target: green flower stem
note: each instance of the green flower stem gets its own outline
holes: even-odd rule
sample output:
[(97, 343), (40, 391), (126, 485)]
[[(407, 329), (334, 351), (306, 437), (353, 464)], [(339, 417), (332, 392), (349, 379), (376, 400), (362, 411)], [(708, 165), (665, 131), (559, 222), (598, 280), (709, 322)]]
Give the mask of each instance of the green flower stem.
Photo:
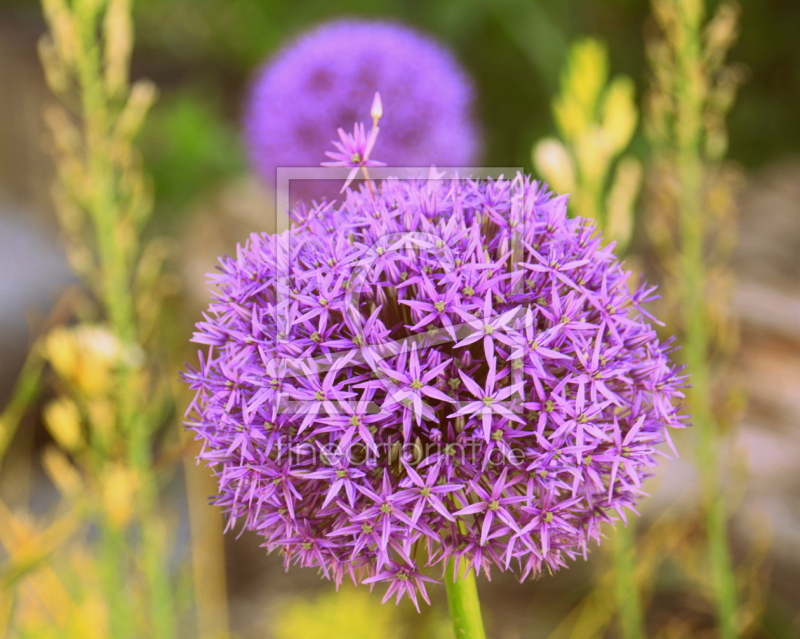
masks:
[(447, 595), (454, 632), (456, 639), (485, 639), (486, 635), (484, 629), (480, 607), (474, 570), (467, 570), (467, 562), (463, 558), (456, 569), (455, 559), (450, 561), (447, 568), (445, 580)]
[(23, 417), (28, 408), (40, 394), (42, 387), (42, 375), (44, 364), (39, 352), (39, 348), (34, 346), (29, 352), (8, 403), (0, 415), (0, 469), (2, 469), (3, 461), (8, 448)]
[[(76, 73), (81, 100), (80, 106), (85, 137), (86, 171), (91, 188), (84, 204), (94, 226), (100, 283), (98, 294), (106, 310), (112, 330), (123, 345), (139, 344), (140, 339), (133, 287), (134, 272), (139, 248), (139, 228), (134, 222), (136, 204), (126, 197), (124, 181), (113, 161), (120, 114), (119, 96), (115, 97), (103, 77), (108, 62), (98, 41), (98, 29), (110, 8), (95, 2), (79, 2), (74, 5), (73, 17), (78, 36), (77, 45)], [(152, 430), (141, 402), (142, 395), (135, 369), (125, 362), (117, 372), (117, 401), (120, 432), (125, 439), (128, 461), (142, 483), (135, 498), (140, 547), (136, 549), (140, 554), (150, 607), (152, 637), (159, 639), (170, 639), (177, 636), (169, 571), (163, 559), (164, 534), (158, 511), (158, 484), (152, 465)], [(110, 530), (102, 559), (109, 588), (109, 596), (128, 605), (121, 585), (129, 578), (128, 567), (132, 553)]]
[(645, 636), (644, 632), (639, 589), (636, 579), (636, 550), (634, 529), (635, 525), (635, 519), (631, 517), (627, 526), (619, 523), (613, 533), (612, 546), (614, 570), (615, 590), (622, 639), (640, 639)]
[(707, 282), (704, 248), (706, 231), (703, 207), (702, 178), (704, 169), (702, 145), (704, 98), (701, 84), (696, 81), (703, 65), (702, 38), (702, 11), (678, 2), (681, 36), (677, 50), (676, 117), (678, 176), (680, 184), (679, 220), (682, 248), (679, 259), (682, 294), (681, 306), (685, 333), (684, 355), (691, 378), (691, 386), (687, 394), (696, 436), (696, 454), (702, 480), (710, 574), (715, 598), (721, 639), (734, 639), (737, 635), (735, 620), (737, 605), (737, 596), (726, 531), (727, 514), (722, 494), (717, 450), (719, 434), (711, 402), (709, 353), (711, 342), (707, 324), (705, 293)]

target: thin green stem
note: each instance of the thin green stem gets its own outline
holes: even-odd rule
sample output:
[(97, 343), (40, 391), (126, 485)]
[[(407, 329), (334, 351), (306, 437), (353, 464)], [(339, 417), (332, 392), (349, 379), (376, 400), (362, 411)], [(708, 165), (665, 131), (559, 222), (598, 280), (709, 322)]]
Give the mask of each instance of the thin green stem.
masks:
[[(111, 327), (121, 343), (126, 345), (139, 343), (139, 334), (132, 290), (135, 249), (138, 241), (127, 221), (125, 202), (116, 169), (112, 161), (112, 143), (117, 114), (115, 105), (104, 82), (102, 50), (97, 41), (99, 7), (86, 4), (76, 14), (80, 35), (81, 52), (78, 67), (86, 141), (86, 166), (92, 189), (87, 208), (93, 222), (100, 265), (101, 285), (99, 295), (106, 309)], [(148, 589), (153, 637), (167, 639), (176, 636), (170, 578), (163, 556), (163, 537), (158, 511), (158, 486), (152, 467), (152, 429), (145, 418), (136, 371), (125, 363), (119, 370), (116, 399), (119, 409), (119, 430), (126, 441), (128, 462), (142, 482), (136, 498), (136, 507), (145, 577)], [(122, 552), (119, 557), (105, 556), (109, 580), (124, 578), (125, 574), (112, 576), (112, 571), (125, 569), (126, 562), (119, 559), (127, 554)]]
[(474, 570), (469, 570), (466, 560), (462, 559), (457, 567), (454, 559), (447, 566), (445, 581), (451, 618), (456, 639), (485, 639), (486, 635), (483, 624)]
[(622, 639), (640, 639), (645, 636), (642, 616), (642, 612), (639, 589), (635, 575), (636, 568), (635, 521), (632, 517), (626, 526), (619, 524), (615, 529), (612, 542), (615, 590)]
[(100, 572), (106, 594), (108, 598), (109, 614), (109, 629), (111, 636), (123, 639), (136, 636), (136, 628), (134, 624), (130, 595), (127, 585), (127, 554), (126, 550), (127, 546), (123, 533), (101, 515), (100, 530)]
[(6, 452), (23, 417), (28, 408), (36, 399), (40, 393), (42, 386), (41, 380), (44, 363), (40, 355), (38, 348), (34, 347), (29, 350), (27, 357), (16, 383), (10, 400), (0, 416), (0, 469), (1, 469)]
[(722, 494), (718, 448), (719, 432), (712, 408), (709, 359), (711, 342), (708, 331), (705, 295), (707, 280), (704, 250), (705, 232), (702, 189), (703, 161), (702, 149), (703, 111), (701, 30), (702, 12), (694, 12), (679, 2), (681, 36), (677, 50), (676, 104), (677, 110), (675, 127), (677, 148), (678, 174), (680, 185), (679, 220), (682, 250), (679, 260), (682, 299), (681, 304), (685, 334), (684, 356), (691, 376), (691, 385), (687, 397), (691, 409), (697, 441), (696, 452), (702, 482), (710, 572), (717, 611), (720, 635), (724, 639), (734, 639), (737, 635), (735, 620), (737, 605), (737, 595), (726, 530), (727, 513)]

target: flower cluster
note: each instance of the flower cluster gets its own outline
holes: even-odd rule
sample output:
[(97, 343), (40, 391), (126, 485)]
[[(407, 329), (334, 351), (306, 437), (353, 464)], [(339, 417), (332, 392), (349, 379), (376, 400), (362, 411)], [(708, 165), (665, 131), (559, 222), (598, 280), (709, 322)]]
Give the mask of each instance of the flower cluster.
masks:
[(470, 166), (476, 161), (480, 144), (472, 114), (473, 92), (468, 78), (451, 53), (430, 38), (400, 24), (355, 20), (343, 20), (325, 24), (306, 34), (280, 52), (259, 71), (251, 87), (245, 108), (244, 122), (245, 138), (251, 162), (258, 173), (268, 184), (275, 185), (277, 166), (319, 166), (331, 131), (354, 122), (368, 121), (368, 114), (353, 108), (357, 104), (366, 104), (378, 90), (388, 109), (382, 141), (382, 157), (391, 166)]
[(212, 304), (194, 339), (209, 350), (186, 376), (197, 393), (189, 426), (205, 444), (201, 457), (215, 468), (221, 490), (216, 501), (232, 518), (264, 536), (267, 549), (282, 549), (287, 564), (314, 566), (339, 584), (346, 576), (360, 583), (388, 582), (387, 596), (426, 597), (426, 567), (464, 557), (477, 572), (512, 569), (522, 578), (558, 568), (587, 549), (603, 521), (614, 521), (636, 505), (668, 428), (685, 425), (679, 407), (684, 378), (668, 357), (670, 343), (660, 343), (641, 306), (654, 295), (649, 287), (628, 288), (629, 275), (588, 222), (566, 216), (566, 200), (520, 174), (511, 179), (479, 180), (432, 175), (432, 179), (386, 180), (373, 189), (347, 190), (345, 202), (295, 208), (293, 229), (276, 236), (254, 234), (235, 257), (223, 257)]

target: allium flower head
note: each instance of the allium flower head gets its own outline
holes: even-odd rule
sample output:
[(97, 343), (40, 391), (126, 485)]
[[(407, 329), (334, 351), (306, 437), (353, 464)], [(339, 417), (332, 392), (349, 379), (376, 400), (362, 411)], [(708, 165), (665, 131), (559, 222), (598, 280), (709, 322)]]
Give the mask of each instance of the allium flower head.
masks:
[(344, 20), (325, 24), (302, 36), (278, 54), (259, 71), (252, 85), (245, 109), (245, 138), (252, 164), (266, 182), (274, 185), (277, 166), (316, 166), (322, 163), (331, 132), (355, 122), (368, 122), (372, 113), (356, 109), (352, 105), (369, 105), (375, 92), (379, 91), (387, 111), (382, 138), (382, 159), (392, 166), (470, 166), (475, 162), (479, 149), (478, 137), (471, 113), (473, 98), (471, 86), (464, 72), (449, 52), (430, 38), (399, 24), (353, 20)]
[(424, 564), (445, 566), (451, 558), (465, 558), (476, 571), (512, 570), (523, 578), (563, 566), (568, 559), (585, 554), (602, 521), (616, 521), (638, 502), (668, 428), (684, 425), (679, 406), (684, 379), (668, 357), (670, 343), (660, 343), (641, 306), (654, 292), (644, 284), (631, 291), (627, 272), (588, 222), (566, 216), (566, 200), (520, 174), (512, 179), (388, 179), (372, 189), (348, 190), (344, 202), (294, 209), (294, 227), (279, 236), (253, 234), (235, 257), (222, 257), (215, 296), (194, 338), (209, 350), (186, 376), (197, 393), (189, 426), (205, 444), (201, 458), (215, 467), (220, 490), (217, 502), (231, 517), (263, 536), (268, 550), (281, 549), (287, 565), (313, 566), (338, 583), (348, 577), (359, 583), (387, 582), (387, 597), (427, 598), (425, 583), (432, 580)]

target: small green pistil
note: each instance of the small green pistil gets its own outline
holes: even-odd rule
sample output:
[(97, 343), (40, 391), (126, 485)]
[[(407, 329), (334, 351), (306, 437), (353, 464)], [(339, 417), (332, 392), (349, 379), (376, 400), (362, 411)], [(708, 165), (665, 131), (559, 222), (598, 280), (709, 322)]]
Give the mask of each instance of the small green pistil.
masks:
[(485, 334), (490, 335), (494, 333), (495, 329), (492, 325), (488, 324), (487, 324), (485, 325), (484, 326), (484, 330)]
[(367, 522), (368, 523), (363, 523), (361, 527), (363, 533), (368, 534), (372, 532), (373, 530), (373, 525)]
[(323, 297), (320, 297), (319, 300), (319, 304), (324, 307), (328, 306), (329, 305), (329, 301)]
[(430, 487), (426, 486), (421, 489), (420, 494), (422, 496), (426, 498), (430, 497), (431, 495), (431, 491)]
[(354, 415), (352, 416), (351, 416), (349, 421), (352, 426), (357, 427), (361, 425), (362, 424), (361, 417), (358, 415)]
[(555, 409), (555, 405), (553, 401), (552, 400), (548, 400), (545, 402), (545, 406), (544, 410), (549, 413), (554, 411)]
[(402, 572), (398, 572), (396, 576), (397, 580), (402, 581), (408, 581), (409, 579), (408, 575)]
[(543, 469), (538, 471), (538, 475), (543, 478), (547, 478), (549, 474), (550, 473), (546, 470)]
[(464, 295), (469, 297), (474, 296), (475, 292), (473, 287), (468, 285), (461, 290)]
[(314, 397), (316, 401), (324, 401), (326, 397), (324, 392), (320, 390), (319, 390), (315, 393)]
[(308, 542), (302, 542), (301, 545), (304, 550), (310, 550), (312, 547), (312, 543)]
[(545, 523), (549, 523), (553, 520), (554, 516), (552, 512), (546, 512), (543, 516), (542, 518)]
[(576, 421), (578, 422), (576, 423), (582, 424), (588, 422), (588, 418), (586, 414), (585, 413), (581, 413), (578, 417)]
[(486, 396), (482, 398), (482, 401), (486, 407), (491, 407), (494, 401), (493, 397)]
[(500, 503), (496, 500), (492, 500), (488, 505), (488, 509), (491, 511), (497, 511), (500, 507)]
[(461, 380), (458, 378), (450, 378), (447, 382), (451, 389), (451, 390), (455, 391), (461, 384)]
[(360, 164), (362, 161), (362, 157), (360, 153), (359, 152), (355, 152), (351, 155), (350, 162), (352, 164)]
[(494, 432), (493, 430), (491, 437), (494, 441), (498, 442), (502, 440), (503, 438), (503, 432), (500, 430), (495, 430)]
[(439, 313), (443, 313), (445, 309), (445, 304), (443, 301), (439, 301), (434, 304), (434, 306), (435, 310)]
[(336, 471), (336, 477), (340, 479), (344, 478), (348, 475), (347, 474), (346, 470), (340, 469)]
[(629, 457), (631, 453), (631, 451), (630, 447), (626, 446), (625, 445), (622, 449), (622, 456), (625, 457)]
[(411, 388), (415, 390), (420, 390), (423, 386), (422, 382), (418, 379), (414, 379), (411, 384)]
[(271, 379), (269, 383), (270, 387), (273, 389), (278, 389), (280, 385), (280, 381), (277, 379)]
[(319, 333), (320, 332), (314, 331), (310, 337), (311, 341), (318, 343), (321, 341), (321, 337)]
[(380, 511), (385, 514), (389, 514), (392, 510), (392, 506), (388, 503), (381, 504)]

